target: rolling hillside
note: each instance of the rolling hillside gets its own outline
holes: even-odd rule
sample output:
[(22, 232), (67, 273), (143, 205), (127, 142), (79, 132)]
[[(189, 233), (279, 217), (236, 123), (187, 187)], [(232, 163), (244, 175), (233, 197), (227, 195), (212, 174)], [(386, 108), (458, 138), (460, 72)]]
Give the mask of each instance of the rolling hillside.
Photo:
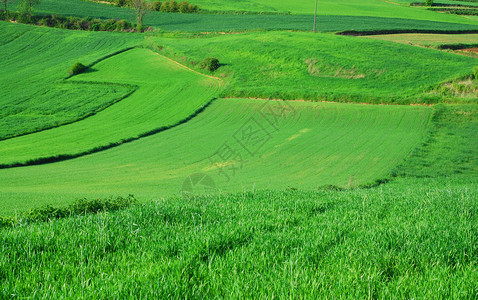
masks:
[(432, 109), (425, 107), (368, 105), (226, 99), (215, 101), (201, 114), (184, 124), (155, 135), (98, 153), (60, 163), (0, 170), (0, 187), (2, 191), (0, 211), (5, 213), (45, 203), (69, 203), (79, 195), (87, 197), (102, 197), (112, 195), (133, 194), (143, 200), (181, 193), (183, 182), (190, 176), (197, 173), (209, 175), (215, 183), (216, 191), (235, 191), (285, 187), (311, 189), (326, 185), (350, 187), (373, 182), (387, 176), (420, 143), (426, 132)]

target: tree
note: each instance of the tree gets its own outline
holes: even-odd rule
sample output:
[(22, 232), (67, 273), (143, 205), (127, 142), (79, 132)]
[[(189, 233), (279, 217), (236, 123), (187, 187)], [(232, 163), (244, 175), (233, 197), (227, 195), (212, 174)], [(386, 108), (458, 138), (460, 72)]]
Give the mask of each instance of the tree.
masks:
[(19, 10), (26, 15), (31, 16), (33, 12), (33, 6), (38, 4), (41, 1), (39, 0), (20, 0), (18, 6)]
[(133, 8), (134, 8), (136, 12), (136, 16), (137, 30), (141, 32), (143, 25), (143, 19), (150, 9), (150, 2), (149, 2), (145, 0), (131, 0), (131, 4)]

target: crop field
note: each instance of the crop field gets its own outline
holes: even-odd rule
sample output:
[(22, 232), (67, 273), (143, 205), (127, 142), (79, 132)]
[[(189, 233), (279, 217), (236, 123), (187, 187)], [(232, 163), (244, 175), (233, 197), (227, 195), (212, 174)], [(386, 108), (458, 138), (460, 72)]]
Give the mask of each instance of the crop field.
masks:
[[(439, 13), (425, 10), (421, 8), (395, 5), (379, 0), (372, 0), (347, 2), (330, 0), (322, 3), (319, 9), (318, 30), (330, 32), (349, 30), (436, 30), (440, 31), (457, 30), (478, 30), (477, 22), (466, 17)], [(314, 9), (312, 1), (304, 1), (295, 2), (279, 1), (277, 6), (292, 12), (296, 6), (289, 3), (298, 3), (299, 9), (293, 14), (289, 15), (223, 14), (185, 14), (152, 12), (145, 16), (145, 24), (166, 31), (211, 32), (255, 30), (311, 30), (313, 25), (313, 17)], [(130, 9), (116, 7), (106, 4), (100, 4), (82, 0), (43, 0), (36, 8), (37, 13), (82, 17), (86, 17), (107, 19), (111, 18), (135, 20), (134, 12)], [(250, 6), (244, 1), (215, 1), (216, 5), (223, 3), (229, 4), (234, 3), (235, 9), (240, 9), (241, 5)], [(255, 9), (251, 4), (251, 8), (245, 10), (258, 12), (261, 8)], [(218, 9), (219, 7), (210, 6), (209, 9)], [(12, 1), (10, 5), (15, 6), (16, 1)]]
[[(72, 78), (66, 82), (102, 82), (133, 85), (139, 87), (133, 94), (110, 108), (102, 111), (87, 119), (50, 130), (0, 142), (0, 151), (1, 163), (6, 165), (62, 155), (75, 155), (141, 136), (149, 132), (172, 126), (187, 118), (213, 98), (219, 88), (220, 81), (190, 71), (146, 49), (133, 49), (107, 59), (94, 66), (92, 71)], [(129, 128), (117, 132), (117, 128)], [(131, 118), (138, 120), (131, 124)]]
[(188, 3), (201, 6), (199, 13), (146, 12), (143, 25), (141, 21), (140, 10), (124, 7), (84, 0), (12, 0), (1, 4), (0, 37), (0, 299), (32, 298), (73, 299), (178, 298), (381, 299), (478, 299), (478, 57), (460, 50), (478, 46), (478, 17), (436, 12), (435, 8), (466, 9), (478, 6), (478, 2), (442, 0), (429, 7), (406, 0), (318, 0), (317, 32), (312, 32), (315, 2), (307, 0), (195, 0)]
[[(428, 94), (429, 90), (445, 81), (471, 73), (477, 63), (476, 59), (427, 49), (406, 46), (385, 42), (323, 34), (271, 32), (273, 33), (252, 33), (190, 39), (168, 39), (151, 37), (151, 42), (155, 47), (162, 46), (165, 53), (181, 58), (185, 57), (193, 61), (201, 61), (204, 49), (211, 55), (217, 57), (226, 64), (221, 72), (234, 74), (233, 84), (229, 85), (222, 94), (226, 97), (257, 97), (266, 98), (323, 100), (357, 102), (394, 103), (412, 103), (437, 102), (436, 96)], [(424, 73), (425, 67), (429, 72)]]
[[(84, 32), (73, 34), (58, 30), (46, 30), (29, 26), (8, 24), (1, 22), (0, 27), (0, 49), (3, 56), (0, 62), (0, 78), (2, 89), (0, 89), (0, 140), (14, 136), (53, 127), (74, 121), (101, 110), (110, 104), (117, 101), (130, 92), (132, 87), (125, 85), (111, 85), (107, 86), (96, 83), (82, 84), (76, 84), (62, 81), (68, 74), (68, 68), (77, 60), (89, 63), (121, 48), (127, 47), (139, 39), (133, 36), (126, 38), (122, 35), (116, 35), (92, 34)], [(96, 97), (97, 101), (91, 102), (86, 96)], [(25, 51), (25, 44), (31, 44), (29, 48)], [(28, 89), (23, 88), (28, 85)]]
[[(210, 176), (219, 192), (282, 187), (305, 188), (316, 188), (323, 185), (356, 186), (369, 183), (387, 176), (393, 167), (397, 166), (409, 152), (418, 146), (426, 131), (432, 110), (427, 107), (371, 106), (344, 104), (223, 99), (216, 101), (201, 114), (188, 123), (155, 135), (97, 154), (55, 164), (22, 168), (0, 170), (1, 211), (7, 213), (47, 201), (57, 203), (72, 198), (78, 193), (90, 197), (103, 197), (113, 194), (131, 193), (141, 199), (152, 199), (156, 195), (178, 194), (188, 176), (200, 173)], [(132, 183), (124, 182), (128, 177), (137, 177)], [(288, 175), (285, 179), (282, 173), (285, 169)], [(35, 203), (36, 199), (48, 199)]]

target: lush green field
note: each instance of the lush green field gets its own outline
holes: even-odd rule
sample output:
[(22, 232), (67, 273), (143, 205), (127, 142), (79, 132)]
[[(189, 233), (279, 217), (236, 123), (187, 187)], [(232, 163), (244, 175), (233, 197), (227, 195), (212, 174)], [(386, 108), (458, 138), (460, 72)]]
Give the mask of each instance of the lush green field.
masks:
[[(322, 33), (301, 32), (312, 30), (314, 1), (256, 0), (194, 0), (206, 10), (199, 14), (149, 13), (144, 24), (155, 27), (147, 33), (79, 32), (0, 22), (0, 262), (0, 299), (19, 298), (87, 299), (162, 298), (221, 298), (478, 299), (478, 74), (472, 75), (478, 59), (430, 48), (445, 44), (476, 44), (477, 35), (400, 35), (363, 38), (331, 34), (343, 30), (461, 31), (478, 29), (478, 18), (430, 12), (426, 7), (409, 7), (410, 0), (319, 0), (318, 28)], [(34, 13), (109, 19), (135, 19), (133, 10), (80, 0), (41, 0)], [(209, 57), (219, 58), (220, 68), (214, 72), (205, 71), (200, 62)], [(89, 66), (88, 72), (68, 78), (68, 70), (77, 61)], [(468, 2), (443, 0), (447, 4)], [(7, 2), (14, 9), (18, 1)]]
[[(0, 170), (0, 213), (8, 213), (47, 203), (68, 203), (79, 196), (98, 197), (133, 194), (142, 200), (180, 193), (184, 180), (197, 173), (209, 175), (218, 191), (237, 191), (269, 188), (274, 189), (293, 188), (310, 189), (329, 184), (350, 187), (370, 183), (388, 176), (392, 170), (420, 143), (426, 132), (432, 108), (419, 106), (391, 106), (225, 99), (217, 100), (198, 116), (184, 124), (155, 135), (108, 150), (76, 159), (53, 164)], [(21, 153), (28, 151), (26, 146)]]
[(474, 66), (478, 65), (478, 59), (432, 50), (373, 40), (324, 34), (279, 32), (253, 33), (186, 39), (151, 37), (151, 45), (164, 47), (163, 52), (167, 55), (173, 56), (185, 63), (202, 61), (205, 52), (226, 64), (216, 72), (231, 74), (232, 82), (222, 94), (226, 97), (251, 97), (291, 99), (300, 99), (379, 103), (418, 103), (439, 101), (440, 97), (427, 92), (445, 81), (471, 74)]
[(447, 179), (400, 179), (393, 183), (371, 189), (344, 191), (266, 191), (206, 197), (162, 199), (119, 212), (72, 218), (0, 231), (0, 291), (3, 298), (35, 296), (53, 298), (98, 298), (102, 299), (147, 298), (325, 298), (435, 298), (472, 299), (478, 296), (477, 282), (478, 224), (477, 204), (478, 182), (476, 178), (467, 180)]
[(70, 78), (67, 82), (103, 82), (119, 84), (126, 84), (138, 87), (133, 94), (120, 102), (84, 120), (49, 130), (4, 141), (0, 141), (0, 163), (8, 164), (61, 155), (75, 155), (88, 152), (93, 149), (106, 146), (124, 141), (164, 127), (168, 127), (186, 119), (213, 98), (217, 94), (220, 84), (220, 80), (207, 77), (187, 69), (147, 49), (133, 49), (104, 60), (95, 65), (93, 71)]
[(140, 41), (139, 36), (129, 35), (77, 32), (71, 32), (5, 23), (3, 21), (0, 25), (0, 49), (2, 56), (0, 63), (0, 140), (9, 137), (60, 125), (66, 123), (74, 121), (99, 111), (117, 101), (127, 94), (132, 91), (133, 87), (125, 85), (103, 85), (101, 80), (95, 83), (81, 84), (62, 81), (68, 74), (68, 70), (75, 61), (81, 61), (86, 64)]
[[(360, 30), (374, 30), (383, 29), (394, 30), (398, 29), (407, 30), (419, 29), (424, 30), (478, 30), (477, 21), (464, 17), (437, 13), (418, 8), (402, 7), (377, 0), (355, 1), (350, 4), (331, 1), (321, 4), (318, 22), (318, 30), (325, 31)], [(299, 5), (304, 14), (292, 15), (244, 15), (222, 14), (173, 14), (153, 12), (145, 17), (145, 25), (154, 26), (166, 31), (189, 31), (198, 32), (221, 31), (256, 30), (312, 30), (313, 24), (313, 9), (308, 8), (313, 2), (300, 1)], [(111, 18), (135, 20), (134, 12), (126, 8), (120, 8), (105, 4), (101, 4), (80, 0), (45, 0), (35, 7), (38, 13), (56, 14), (70, 16), (98, 18), (107, 19)], [(281, 1), (282, 5), (291, 6), (291, 2)], [(15, 8), (15, 1), (9, 5)], [(240, 1), (234, 4), (248, 3)]]

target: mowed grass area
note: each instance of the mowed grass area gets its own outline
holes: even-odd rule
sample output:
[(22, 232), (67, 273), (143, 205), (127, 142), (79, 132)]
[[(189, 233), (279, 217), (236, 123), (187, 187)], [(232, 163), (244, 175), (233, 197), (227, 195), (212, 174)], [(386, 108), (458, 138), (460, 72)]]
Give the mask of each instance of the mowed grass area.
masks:
[(367, 38), (390, 41), (396, 42), (398, 43), (409, 44), (427, 47), (434, 47), (445, 44), (465, 44), (478, 44), (478, 34), (390, 34), (386, 35), (380, 35), (364, 36)]
[(209, 190), (198, 186), (197, 193), (235, 192), (244, 190), (297, 188), (302, 189), (312, 189), (325, 185), (335, 185), (343, 187), (354, 187), (387, 177), (423, 139), (429, 125), (432, 108), (420, 106), (389, 106), (233, 99), (215, 100), (206, 110), (185, 124), (145, 138), (98, 153), (54, 164), (0, 170), (0, 214), (11, 213), (40, 205), (68, 203), (79, 197), (99, 197), (133, 194), (142, 201), (180, 193), (189, 176), (197, 173), (209, 176), (215, 185)]
[(256, 97), (265, 98), (323, 100), (348, 102), (397, 103), (405, 104), (412, 103), (437, 102), (441, 101), (440, 95), (434, 95), (427, 93), (441, 83), (459, 77), (472, 74), (474, 66), (478, 65), (477, 59), (434, 50), (408, 46), (384, 41), (334, 35), (292, 32), (269, 32), (265, 33), (246, 33), (197, 38), (167, 38), (151, 34), (148, 47), (163, 47), (161, 52), (189, 65), (202, 61), (204, 53), (217, 58), (224, 64), (216, 73), (228, 75), (232, 80), (222, 94), (225, 97)]
[(61, 155), (75, 155), (141, 136), (149, 132), (172, 126), (188, 118), (209, 101), (214, 98), (220, 89), (221, 81), (195, 72), (165, 58), (147, 49), (137, 48), (119, 54), (100, 62), (93, 67), (92, 71), (72, 77), (67, 83), (105, 82), (115, 84), (124, 84), (136, 86), (137, 90), (130, 96), (118, 103), (84, 120), (49, 130), (0, 142), (0, 163), (9, 165), (17, 162), (24, 163), (31, 160), (53, 157)]
[(345, 191), (267, 191), (226, 195), (163, 199), (120, 211), (0, 230), (0, 289), (2, 297), (39, 295), (51, 298), (126, 298), (131, 297), (176, 298), (325, 298), (475, 298), (478, 294), (478, 246), (477, 179), (404, 179), (376, 188)]
[[(425, 10), (422, 8), (398, 6), (377, 0), (367, 0), (350, 3), (331, 1), (321, 4), (319, 12), (318, 30), (323, 31), (363, 30), (377, 30), (381, 29), (394, 30), (400, 29), (405, 30), (478, 30), (478, 22), (461, 16), (442, 14)], [(302, 14), (284, 15), (260, 15), (208, 14), (176, 14), (153, 12), (145, 16), (145, 25), (156, 27), (163, 31), (185, 31), (196, 32), (254, 30), (313, 30), (313, 8), (301, 8)], [(125, 19), (135, 22), (135, 15), (133, 10), (125, 8), (119, 8), (111, 5), (79, 0), (45, 0), (35, 7), (37, 13), (109, 19), (110, 18)], [(295, 7), (294, 2), (278, 2), (291, 8)], [(310, 7), (312, 2), (301, 1), (298, 5)], [(17, 2), (13, 1), (10, 7), (15, 7)], [(235, 4), (246, 3), (250, 2), (235, 2)], [(217, 3), (231, 3), (222, 1)], [(264, 8), (258, 8), (257, 12)]]
[(85, 84), (66, 83), (62, 80), (68, 75), (68, 70), (77, 60), (87, 64), (113, 52), (139, 42), (140, 38), (134, 35), (107, 34), (101, 33), (73, 32), (0, 22), (0, 50), (2, 54), (0, 65), (0, 140), (6, 138), (60, 125), (66, 123), (71, 122), (97, 112), (117, 101), (132, 91), (134, 87), (127, 85), (105, 85), (100, 82)]

